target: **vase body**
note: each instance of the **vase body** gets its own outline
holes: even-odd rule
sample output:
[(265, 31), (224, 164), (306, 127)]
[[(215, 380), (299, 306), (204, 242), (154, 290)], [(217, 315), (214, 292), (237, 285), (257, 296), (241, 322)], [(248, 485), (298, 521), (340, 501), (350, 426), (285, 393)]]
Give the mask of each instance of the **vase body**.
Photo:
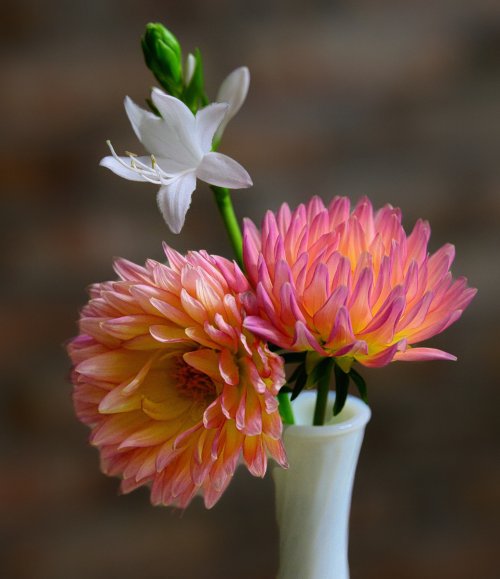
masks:
[[(292, 403), (296, 424), (285, 427), (283, 437), (290, 467), (286, 470), (275, 468), (273, 472), (276, 491), (276, 511), (280, 537), (280, 567), (278, 579), (349, 579), (348, 556), (348, 528), (351, 496), (354, 476), (365, 427), (371, 415), (368, 406), (357, 398), (349, 396), (342, 412), (323, 426), (312, 426), (316, 392), (304, 392)], [(334, 393), (330, 393), (328, 410), (328, 416), (332, 416)]]

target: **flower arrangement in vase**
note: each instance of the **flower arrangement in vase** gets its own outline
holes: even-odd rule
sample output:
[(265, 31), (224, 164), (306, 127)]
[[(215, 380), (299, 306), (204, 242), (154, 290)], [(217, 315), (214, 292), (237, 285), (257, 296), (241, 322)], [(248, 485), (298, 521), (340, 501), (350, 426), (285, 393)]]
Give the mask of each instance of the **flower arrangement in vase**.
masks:
[[(453, 279), (450, 271), (455, 249), (449, 244), (429, 255), (430, 224), (420, 219), (408, 235), (403, 228), (401, 210), (388, 205), (376, 210), (366, 196), (353, 205), (347, 197), (335, 197), (325, 203), (319, 196), (291, 209), (285, 202), (276, 213), (267, 212), (260, 227), (245, 219), (242, 233), (233, 209), (230, 190), (251, 187), (250, 175), (237, 161), (217, 151), (227, 125), (244, 103), (251, 79), (247, 67), (236, 68), (223, 82), (213, 104), (205, 93), (201, 52), (188, 55), (184, 64), (178, 40), (161, 24), (148, 24), (142, 42), (145, 60), (162, 88), (153, 88), (146, 111), (126, 97), (125, 109), (133, 130), (148, 154), (119, 156), (109, 141), (110, 153), (100, 164), (126, 179), (151, 183), (157, 187), (157, 204), (170, 230), (180, 233), (198, 181), (209, 183), (234, 253), (234, 261), (197, 249), (184, 255), (164, 244), (166, 263), (148, 259), (141, 266), (119, 258), (114, 264), (118, 279), (93, 285), (79, 320), (79, 334), (67, 345), (72, 364), (73, 399), (78, 418), (91, 428), (90, 443), (99, 449), (103, 472), (121, 478), (121, 491), (128, 492), (145, 485), (150, 487), (152, 504), (185, 507), (199, 494), (209, 509), (219, 500), (241, 462), (255, 476), (264, 477), (269, 459), (273, 459), (281, 540), (280, 578), (347, 579), (347, 532), (351, 489), (365, 425), (370, 418), (366, 385), (358, 368), (384, 366), (394, 361), (454, 360), (454, 355), (418, 344), (454, 324), (475, 295), (465, 278)], [(350, 385), (354, 383), (361, 398), (347, 395)]]

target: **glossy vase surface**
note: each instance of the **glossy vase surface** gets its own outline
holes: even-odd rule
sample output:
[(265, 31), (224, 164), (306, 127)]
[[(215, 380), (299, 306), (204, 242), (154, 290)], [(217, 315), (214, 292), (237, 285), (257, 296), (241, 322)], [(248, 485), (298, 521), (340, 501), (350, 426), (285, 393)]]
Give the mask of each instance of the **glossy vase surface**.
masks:
[(316, 397), (316, 392), (303, 392), (293, 403), (295, 424), (284, 428), (284, 440), (290, 466), (287, 470), (275, 468), (273, 472), (276, 492), (276, 511), (280, 535), (280, 567), (278, 579), (349, 579), (348, 554), (348, 531), (351, 496), (356, 467), (366, 425), (371, 415), (369, 407), (356, 397), (349, 396), (343, 411), (334, 419), (332, 412), (335, 393), (330, 394), (327, 412), (332, 418), (322, 426), (311, 426)]

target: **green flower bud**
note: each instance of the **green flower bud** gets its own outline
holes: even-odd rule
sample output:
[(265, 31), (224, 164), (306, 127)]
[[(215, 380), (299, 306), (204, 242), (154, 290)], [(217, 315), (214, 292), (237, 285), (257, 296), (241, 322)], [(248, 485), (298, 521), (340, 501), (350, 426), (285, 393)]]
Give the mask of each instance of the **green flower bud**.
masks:
[(175, 36), (160, 23), (150, 23), (147, 24), (145, 33), (141, 40), (142, 47), (146, 64), (163, 88), (172, 95), (178, 97), (181, 93), (183, 89), (181, 48)]

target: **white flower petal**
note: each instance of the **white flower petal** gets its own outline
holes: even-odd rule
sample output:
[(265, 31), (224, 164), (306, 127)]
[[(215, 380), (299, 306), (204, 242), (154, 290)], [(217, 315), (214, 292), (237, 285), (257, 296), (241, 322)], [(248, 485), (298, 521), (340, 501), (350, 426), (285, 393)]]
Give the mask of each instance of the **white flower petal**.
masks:
[(216, 98), (217, 102), (227, 102), (229, 105), (229, 109), (224, 119), (216, 132), (216, 138), (220, 139), (225, 128), (228, 123), (238, 112), (245, 100), (248, 92), (250, 80), (250, 74), (247, 67), (240, 67), (228, 75), (221, 85)]
[(193, 114), (187, 106), (179, 99), (165, 93), (158, 88), (154, 88), (152, 92), (152, 101), (160, 113), (164, 122), (171, 132), (175, 133), (179, 146), (184, 148), (198, 163), (201, 158), (202, 154), (199, 146), (197, 136), (195, 118)]
[(125, 98), (125, 108), (127, 115), (138, 138), (147, 150), (158, 158), (171, 158), (177, 161), (186, 169), (195, 165), (193, 154), (190, 147), (186, 147), (180, 140), (179, 135), (179, 131), (174, 127), (165, 122), (165, 120), (141, 108), (137, 105), (128, 97)]
[(161, 187), (158, 193), (157, 198), (158, 205), (163, 216), (167, 224), (173, 233), (179, 233), (184, 225), (185, 217), (190, 205), (192, 194), (196, 186), (196, 177), (193, 171), (183, 175), (172, 182)]
[(228, 103), (212, 103), (197, 112), (195, 121), (197, 136), (202, 152), (206, 153), (210, 151), (212, 147), (212, 143), (214, 135), (224, 118), (229, 108)]
[(173, 159), (167, 158), (155, 158), (157, 164), (160, 168), (163, 171), (167, 174), (173, 176), (182, 173), (186, 171), (186, 166)]
[[(130, 157), (122, 157), (116, 158), (112, 156), (107, 156), (100, 161), (100, 165), (109, 169), (119, 176), (129, 180), (145, 182), (149, 181), (131, 166), (131, 161)], [(151, 167), (151, 157), (138, 157), (137, 160)]]
[(145, 122), (158, 122), (158, 117), (152, 113), (141, 108), (132, 101), (127, 95), (124, 100), (124, 106), (128, 117), (134, 131), (139, 140), (143, 142), (141, 127), (144, 127)]
[(211, 152), (206, 154), (196, 171), (196, 176), (200, 179), (210, 184), (235, 189), (246, 188), (252, 186), (252, 181), (248, 173), (241, 165), (231, 158), (220, 153)]

